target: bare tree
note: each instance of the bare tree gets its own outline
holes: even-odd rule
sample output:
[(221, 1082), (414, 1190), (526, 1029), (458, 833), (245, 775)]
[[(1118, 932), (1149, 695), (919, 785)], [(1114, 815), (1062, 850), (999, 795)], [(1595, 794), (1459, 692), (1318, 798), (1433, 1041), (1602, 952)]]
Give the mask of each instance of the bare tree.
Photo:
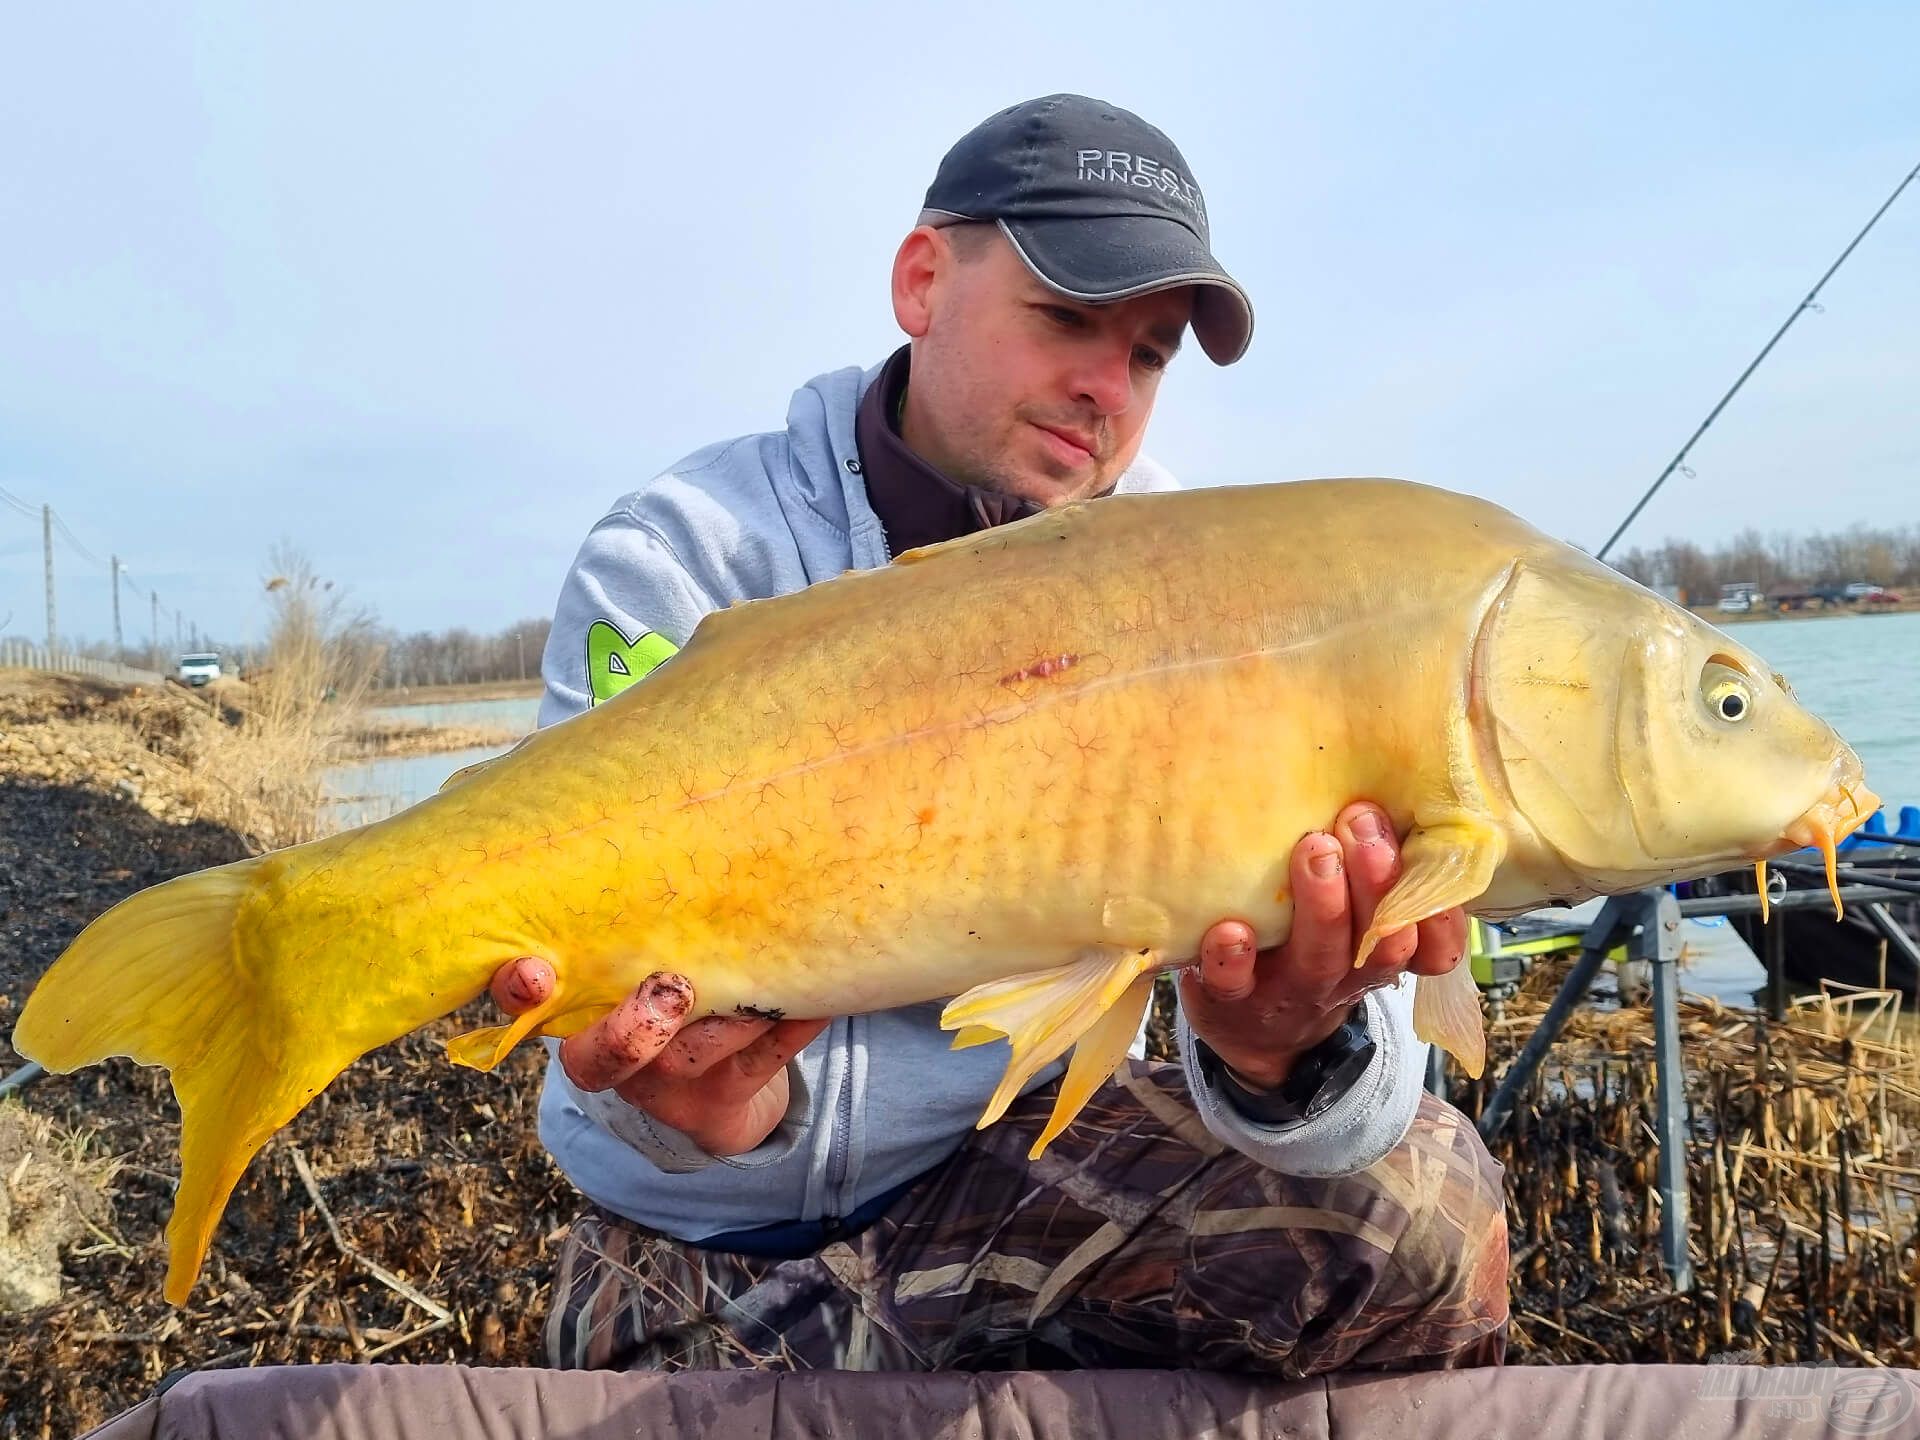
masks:
[(1766, 538), (1750, 527), (1710, 552), (1691, 541), (1670, 538), (1652, 551), (1636, 547), (1612, 561), (1617, 569), (1642, 583), (1679, 587), (1693, 604), (1717, 595), (1720, 586), (1738, 582), (1756, 583), (1764, 590), (1792, 587), (1825, 588), (1861, 581), (1894, 587), (1920, 587), (1920, 526), (1886, 529), (1857, 524), (1844, 531), (1797, 535), (1779, 531)]

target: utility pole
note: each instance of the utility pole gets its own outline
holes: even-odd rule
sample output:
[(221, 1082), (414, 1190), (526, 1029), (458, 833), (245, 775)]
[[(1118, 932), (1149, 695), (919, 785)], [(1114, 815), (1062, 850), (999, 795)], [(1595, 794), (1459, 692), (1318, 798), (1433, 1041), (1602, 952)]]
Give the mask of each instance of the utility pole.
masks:
[(119, 584), (120, 562), (115, 554), (111, 559), (111, 574), (113, 594), (113, 619), (116, 663), (124, 663), (125, 658), (121, 622)]
[(150, 590), (151, 606), (150, 629), (150, 640), (151, 662), (157, 669), (162, 668), (158, 642), (158, 603), (157, 590)]
[(56, 618), (52, 534), (52, 519), (50, 502), (43, 505), (43, 532), (45, 567), (45, 599), (47, 634), (48, 663), (52, 663), (52, 658), (56, 648)]
[(174, 613), (176, 628), (176, 650), (183, 649), (184, 625), (180, 611), (175, 607)]

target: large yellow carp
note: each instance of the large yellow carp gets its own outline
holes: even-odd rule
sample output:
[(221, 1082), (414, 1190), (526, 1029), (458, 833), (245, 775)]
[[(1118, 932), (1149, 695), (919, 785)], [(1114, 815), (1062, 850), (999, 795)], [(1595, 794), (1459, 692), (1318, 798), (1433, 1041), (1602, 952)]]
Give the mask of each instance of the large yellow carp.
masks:
[[(1383, 804), (1404, 839), (1403, 871), (1362, 943), (1455, 905), (1494, 915), (1723, 870), (1808, 843), (1828, 850), (1876, 808), (1855, 755), (1750, 652), (1691, 615), (1488, 503), (1406, 483), (1351, 479), (1110, 498), (1063, 507), (803, 590), (710, 615), (679, 654), (608, 703), (537, 734), (396, 817), (327, 839), (173, 880), (126, 899), (91, 924), (39, 982), (12, 1043), (55, 1072), (118, 1054), (169, 1067), (182, 1111), (182, 1176), (169, 1229), (168, 1299), (184, 1301), (231, 1189), (256, 1150), (354, 1059), (475, 999), (503, 960), (533, 954), (552, 961), (558, 989), (536, 1013), (453, 1042), (453, 1059), (488, 1068), (527, 1034), (567, 1035), (605, 1013), (649, 972), (670, 967), (692, 980), (694, 1011), (821, 1017), (957, 996), (942, 1019), (959, 1044), (1011, 1040), (1007, 1075), (980, 1122), (995, 1120), (1027, 1077), (1075, 1047), (1044, 1147), (1124, 1057), (1158, 968), (1190, 960), (1211, 923), (1237, 916), (1268, 946), (1288, 933), (1287, 858), (1298, 839), (1359, 797)], [(1416, 1026), (1478, 1074), (1484, 1058), (1476, 990), (1466, 965), (1417, 986)]]

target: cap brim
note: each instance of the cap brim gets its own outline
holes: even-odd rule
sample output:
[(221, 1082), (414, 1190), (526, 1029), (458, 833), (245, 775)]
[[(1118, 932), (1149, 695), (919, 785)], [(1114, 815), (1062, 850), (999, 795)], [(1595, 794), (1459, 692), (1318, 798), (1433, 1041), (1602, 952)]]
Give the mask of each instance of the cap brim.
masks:
[(1229, 365), (1243, 356), (1250, 343), (1253, 327), (1252, 307), (1244, 291), (1223, 269), (1194, 232), (1176, 221), (1156, 216), (1126, 215), (997, 221), (999, 226), (1037, 279), (1064, 296), (1089, 303), (1107, 303), (1182, 286), (1195, 286), (1192, 326), (1200, 346), (1217, 365)]

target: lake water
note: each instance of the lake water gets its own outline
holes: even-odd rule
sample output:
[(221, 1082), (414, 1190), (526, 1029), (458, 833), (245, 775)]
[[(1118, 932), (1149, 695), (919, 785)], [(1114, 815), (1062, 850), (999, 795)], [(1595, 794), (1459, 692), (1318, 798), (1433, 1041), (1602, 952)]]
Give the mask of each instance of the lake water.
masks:
[[(1902, 804), (1920, 804), (1920, 612), (1893, 615), (1747, 622), (1728, 626), (1728, 632), (1760, 655), (1788, 679), (1803, 702), (1834, 725), (1859, 751), (1870, 783), (1895, 813)], [(422, 756), (397, 757), (337, 767), (327, 776), (334, 818), (342, 826), (366, 823), (431, 796), (452, 772), (503, 751), (501, 746)], [(535, 727), (539, 703), (537, 697), (386, 707), (374, 713), (426, 725), (499, 726), (521, 734)]]
[[(457, 770), (504, 752), (510, 744), (463, 749), (432, 754), (383, 758), (332, 767), (326, 774), (327, 808), (331, 822), (340, 829), (374, 822), (431, 796)], [(528, 697), (373, 708), (372, 716), (425, 726), (474, 726), (512, 730), (516, 736), (532, 731), (537, 721), (539, 698)]]
[(536, 696), (520, 698), (513, 697), (471, 701), (412, 704), (371, 707), (371, 717), (427, 726), (509, 727), (523, 732), (532, 729), (536, 722), (540, 699)]

